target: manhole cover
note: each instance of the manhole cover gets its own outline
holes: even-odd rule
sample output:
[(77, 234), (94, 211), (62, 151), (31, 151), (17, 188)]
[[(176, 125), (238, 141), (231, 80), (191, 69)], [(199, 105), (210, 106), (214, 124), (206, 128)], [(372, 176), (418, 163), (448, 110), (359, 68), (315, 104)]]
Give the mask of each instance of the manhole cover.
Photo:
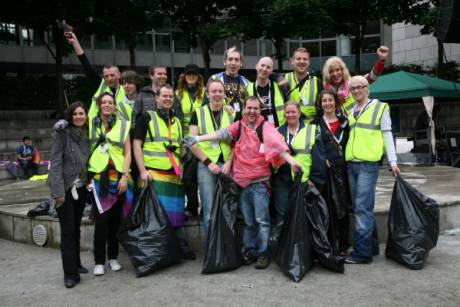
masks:
[(40, 246), (44, 246), (46, 244), (48, 237), (48, 235), (47, 230), (45, 226), (40, 224), (41, 225), (37, 225), (33, 228), (32, 235), (33, 241), (36, 245)]

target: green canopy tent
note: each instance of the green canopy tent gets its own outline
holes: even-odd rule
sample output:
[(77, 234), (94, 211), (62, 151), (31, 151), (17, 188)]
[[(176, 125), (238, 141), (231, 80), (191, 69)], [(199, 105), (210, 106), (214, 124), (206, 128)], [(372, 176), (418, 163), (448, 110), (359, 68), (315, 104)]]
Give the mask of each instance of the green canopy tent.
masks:
[(434, 97), (453, 98), (460, 98), (460, 83), (453, 82), (424, 75), (417, 74), (404, 71), (400, 71), (390, 74), (381, 76), (375, 83), (370, 86), (370, 97), (385, 101), (420, 98), (422, 99), (427, 113), (429, 117), (431, 134), (431, 147), (432, 153), (435, 153), (436, 142), (434, 133), (435, 129), (432, 117), (434, 102)]

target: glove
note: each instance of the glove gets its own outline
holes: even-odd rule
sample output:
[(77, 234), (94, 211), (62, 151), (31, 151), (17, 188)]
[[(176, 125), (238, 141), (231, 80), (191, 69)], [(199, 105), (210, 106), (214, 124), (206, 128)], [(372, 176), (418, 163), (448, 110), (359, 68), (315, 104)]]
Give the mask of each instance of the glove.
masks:
[(53, 129), (58, 132), (59, 131), (63, 130), (68, 126), (68, 122), (66, 120), (62, 119), (58, 121), (54, 124)]
[(199, 136), (186, 136), (188, 137), (184, 137), (183, 142), (184, 146), (188, 148), (190, 148), (195, 144), (199, 142)]

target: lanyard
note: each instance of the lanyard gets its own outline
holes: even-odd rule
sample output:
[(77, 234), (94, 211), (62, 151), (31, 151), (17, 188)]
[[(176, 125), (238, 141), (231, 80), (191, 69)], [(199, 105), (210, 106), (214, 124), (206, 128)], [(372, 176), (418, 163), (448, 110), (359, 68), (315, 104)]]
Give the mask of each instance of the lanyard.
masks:
[(262, 98), (257, 91), (257, 80), (256, 80), (253, 85), (254, 87), (254, 93), (256, 93), (257, 97), (263, 102), (266, 108), (267, 106), (269, 110), (270, 115), (272, 112), (272, 107), (271, 109), (272, 103), (271, 87), (271, 83), (269, 80), (268, 85), (269, 89), (268, 94), (268, 104), (265, 103), (266, 102), (262, 100)]
[[(178, 177), (180, 177), (182, 176), (182, 172), (180, 168), (176, 162), (172, 152), (171, 151), (167, 149), (166, 152), (169, 159), (171, 163), (175, 173)], [(168, 136), (170, 144), (172, 143), (171, 137), (172, 139), (172, 133), (171, 120), (168, 116), (167, 127), (168, 125)]]
[(286, 139), (287, 144), (291, 145), (292, 141), (293, 143), (297, 135), (300, 128), (300, 122), (294, 134), (293, 135), (292, 140), (290, 140), (289, 126), (288, 128), (287, 126), (287, 130)]
[[(219, 126), (217, 123), (214, 116), (214, 112), (211, 109), (209, 104), (207, 105), (211, 116), (213, 127), (215, 132), (216, 131), (218, 130), (216, 129), (220, 127), (220, 123), (219, 121)], [(220, 121), (222, 120), (223, 112), (222, 108), (220, 111)]]
[(192, 96), (188, 88), (186, 89), (187, 91), (190, 103), (190, 109), (189, 113), (192, 113), (194, 104), (196, 99), (196, 91), (194, 96), (192, 100)]
[(327, 120), (323, 115), (323, 120), (325, 123), (327, 127), (331, 133), (331, 135), (336, 142), (336, 143), (340, 145), (340, 143), (342, 139), (343, 138), (344, 130), (342, 130), (339, 136), (339, 138), (337, 138), (331, 129), (331, 128), (328, 121)]
[[(369, 105), (373, 100), (369, 100), (366, 104), (359, 112), (357, 116), (354, 115), (354, 116), (356, 120), (357, 121), (363, 112), (367, 109)], [(353, 114), (355, 113), (353, 109)]]

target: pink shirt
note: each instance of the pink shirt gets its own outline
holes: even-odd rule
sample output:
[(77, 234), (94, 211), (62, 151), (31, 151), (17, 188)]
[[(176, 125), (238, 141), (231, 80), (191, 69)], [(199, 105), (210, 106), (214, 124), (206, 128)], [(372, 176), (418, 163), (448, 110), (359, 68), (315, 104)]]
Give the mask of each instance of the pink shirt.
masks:
[[(269, 122), (265, 122), (263, 129), (263, 139), (264, 143), (262, 147), (255, 129), (247, 128), (245, 116), (241, 121), (242, 125), (241, 134), (239, 139), (235, 145), (233, 157), (233, 178), (237, 184), (244, 188), (248, 186), (253, 181), (259, 178), (271, 176), (271, 165), (276, 168), (285, 162), (279, 155), (283, 152), (288, 152), (288, 147), (283, 138), (275, 128), (273, 124)], [(239, 120), (227, 128), (234, 139), (237, 137), (239, 124)], [(260, 116), (255, 126), (258, 127), (264, 120), (263, 116)]]

